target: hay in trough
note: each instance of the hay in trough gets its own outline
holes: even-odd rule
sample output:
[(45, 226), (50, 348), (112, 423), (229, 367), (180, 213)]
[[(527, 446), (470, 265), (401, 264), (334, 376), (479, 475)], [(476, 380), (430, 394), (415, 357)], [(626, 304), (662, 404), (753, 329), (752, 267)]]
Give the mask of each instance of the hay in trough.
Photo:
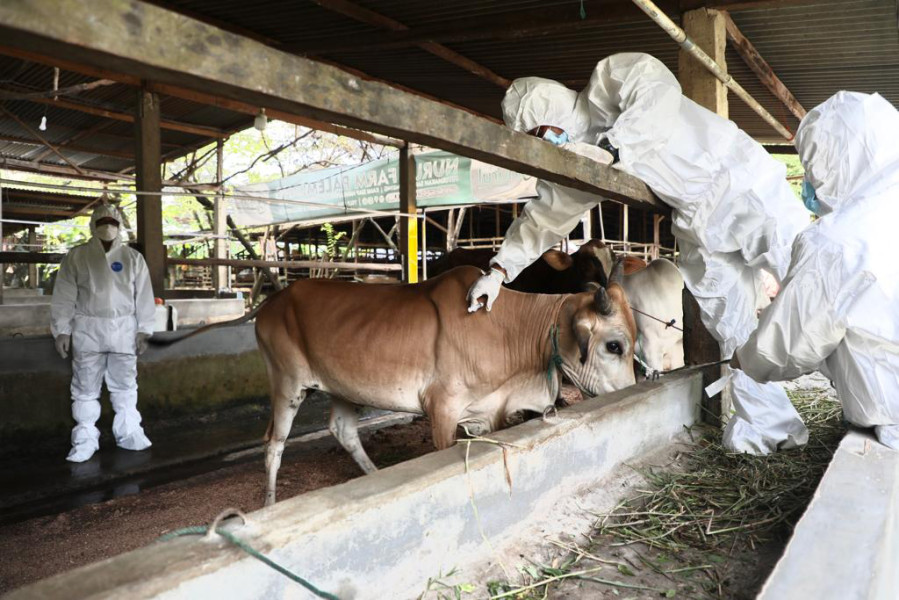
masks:
[[(677, 465), (640, 470), (647, 483), (607, 514), (596, 514), (593, 531), (586, 542), (547, 540), (567, 552), (547, 565), (532, 564), (520, 569), (524, 583), (492, 582), (487, 586), (491, 598), (537, 599), (581, 597), (591, 589), (590, 597), (652, 598), (665, 597), (698, 598), (753, 598), (805, 509), (845, 431), (840, 406), (828, 388), (802, 389), (789, 394), (809, 429), (809, 443), (803, 448), (782, 451), (766, 457), (730, 453), (723, 448), (719, 429), (693, 427), (691, 451), (678, 458)], [(755, 570), (748, 575), (739, 571)]]

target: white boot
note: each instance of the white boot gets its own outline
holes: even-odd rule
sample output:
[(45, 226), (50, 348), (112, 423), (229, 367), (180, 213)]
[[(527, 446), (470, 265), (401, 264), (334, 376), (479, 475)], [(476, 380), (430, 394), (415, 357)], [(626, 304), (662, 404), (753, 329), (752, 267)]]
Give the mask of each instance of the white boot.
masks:
[(71, 433), (72, 448), (66, 459), (71, 462), (84, 462), (91, 458), (99, 448), (99, 441), (100, 433), (95, 424), (99, 418), (101, 411), (99, 401), (95, 400), (83, 401), (77, 401), (72, 402), (72, 414), (76, 424)]
[(128, 436), (117, 441), (117, 445), (121, 448), (134, 451), (141, 451), (149, 448), (152, 444), (143, 431), (139, 426), (138, 430), (133, 432)]
[(98, 448), (98, 444), (89, 442), (82, 443), (73, 445), (67, 457), (67, 461), (78, 463), (87, 461), (92, 457)]

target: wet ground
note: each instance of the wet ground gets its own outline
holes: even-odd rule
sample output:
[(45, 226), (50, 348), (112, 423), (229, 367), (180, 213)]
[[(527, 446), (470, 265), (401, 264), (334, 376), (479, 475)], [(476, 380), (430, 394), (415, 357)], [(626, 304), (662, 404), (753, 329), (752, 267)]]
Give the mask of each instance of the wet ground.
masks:
[[(266, 423), (264, 418), (251, 446), (176, 464), (170, 455), (178, 449), (174, 441), (157, 437), (152, 455), (111, 449), (109, 444), (101, 446), (101, 452), (90, 461), (70, 468), (63, 454), (44, 464), (33, 458), (19, 468), (15, 478), (3, 473), (4, 481), (18, 485), (18, 499), (23, 499), (28, 481), (40, 480), (40, 490), (58, 492), (49, 499), (39, 497), (36, 489), (29, 492), (44, 515), (24, 518), (29, 512), (27, 501), (2, 512), (7, 523), (0, 525), (0, 594), (49, 576), (149, 544), (168, 531), (192, 525), (208, 524), (224, 508), (235, 507), (247, 512), (263, 507), (264, 466), (260, 439)], [(320, 488), (338, 484), (363, 475), (351, 457), (329, 435), (311, 434), (288, 443), (279, 474), (278, 491), (280, 500)], [(429, 424), (422, 418), (406, 423), (362, 431), (361, 436), (370, 457), (381, 468), (433, 451)], [(248, 418), (246, 430), (255, 431), (259, 424)], [(210, 438), (215, 438), (212, 427), (205, 428)]]

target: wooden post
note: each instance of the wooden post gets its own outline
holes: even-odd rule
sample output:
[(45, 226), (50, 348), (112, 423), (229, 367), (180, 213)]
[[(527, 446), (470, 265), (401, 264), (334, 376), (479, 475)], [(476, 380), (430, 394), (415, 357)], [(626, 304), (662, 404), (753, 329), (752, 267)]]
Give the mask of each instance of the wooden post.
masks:
[[(219, 259), (228, 258), (228, 244), (225, 238), (226, 232), (226, 215), (222, 185), (223, 175), (223, 158), (224, 140), (220, 139), (216, 143), (216, 180), (220, 186), (219, 191), (214, 200), (213, 220), (214, 228), (214, 234), (213, 257)], [(218, 266), (213, 269), (213, 286), (216, 292), (230, 289), (230, 267), (224, 266)]]
[[(5, 252), (5, 245), (3, 241), (3, 186), (0, 182), (0, 253)], [(0, 305), (4, 303), (3, 296), (3, 291), (5, 279), (5, 264), (0, 260)]]
[(655, 214), (653, 216), (653, 242), (652, 259), (654, 260), (659, 258), (660, 250), (660, 224), (664, 216)]
[[(136, 186), (138, 191), (160, 193), (162, 188), (162, 178), (160, 126), (160, 107), (157, 95), (142, 89), (138, 92), (137, 115), (135, 121), (136, 155)], [(160, 195), (139, 195), (137, 201), (137, 228), (138, 248), (144, 255), (148, 268), (154, 295), (158, 297), (164, 297), (166, 268), (162, 226), (162, 199)]]
[[(400, 249), (403, 260), (404, 270), (404, 282), (409, 283), (418, 283), (418, 221), (416, 217), (410, 216), (402, 216), (400, 224)], [(400, 150), (400, 209), (402, 213), (413, 214), (417, 213), (416, 202), (416, 172), (414, 158), (407, 145)]]
[[(728, 119), (727, 88), (698, 61), (682, 50), (679, 53), (678, 76), (684, 95), (711, 111)], [(689, 37), (720, 66), (726, 69), (725, 51), (726, 47), (726, 20), (721, 12), (702, 8), (683, 13), (683, 27)]]
[[(424, 281), (428, 279), (427, 268), (427, 218), (423, 218), (421, 222), (421, 271), (422, 275), (421, 279)], [(426, 211), (422, 210), (423, 217), (426, 217)]]
[[(35, 290), (38, 286), (38, 268), (37, 264), (32, 264), (28, 266), (29, 273), (28, 277), (29, 283), (28, 287)], [(37, 241), (36, 226), (28, 226), (28, 236), (29, 252), (37, 252), (40, 250), (36, 249)]]
[[(728, 118), (727, 89), (716, 77), (685, 52), (681, 51), (679, 57), (679, 78), (684, 94), (699, 104), (721, 116)], [(720, 12), (703, 8), (683, 13), (683, 27), (689, 37), (720, 65), (725, 68), (726, 31), (725, 20)], [(689, 365), (718, 361), (721, 357), (719, 345), (702, 323), (700, 310), (696, 300), (686, 288), (683, 293), (684, 301), (684, 349), (685, 363)], [(731, 401), (722, 394), (711, 399), (703, 392), (703, 420), (717, 425), (721, 423), (721, 418), (729, 414)], [(714, 367), (703, 370), (703, 388), (721, 377), (721, 369)]]

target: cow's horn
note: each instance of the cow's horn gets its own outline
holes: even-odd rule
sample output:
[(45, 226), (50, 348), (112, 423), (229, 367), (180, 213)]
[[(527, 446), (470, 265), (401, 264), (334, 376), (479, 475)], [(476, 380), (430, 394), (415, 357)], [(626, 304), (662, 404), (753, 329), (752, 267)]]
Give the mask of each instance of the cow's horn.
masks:
[(613, 303), (605, 288), (599, 288), (594, 295), (594, 299), (597, 310), (602, 316), (611, 316), (613, 309)]
[(615, 284), (621, 285), (622, 281), (623, 273), (623, 257), (621, 257), (616, 260), (610, 276), (608, 280), (610, 285)]

